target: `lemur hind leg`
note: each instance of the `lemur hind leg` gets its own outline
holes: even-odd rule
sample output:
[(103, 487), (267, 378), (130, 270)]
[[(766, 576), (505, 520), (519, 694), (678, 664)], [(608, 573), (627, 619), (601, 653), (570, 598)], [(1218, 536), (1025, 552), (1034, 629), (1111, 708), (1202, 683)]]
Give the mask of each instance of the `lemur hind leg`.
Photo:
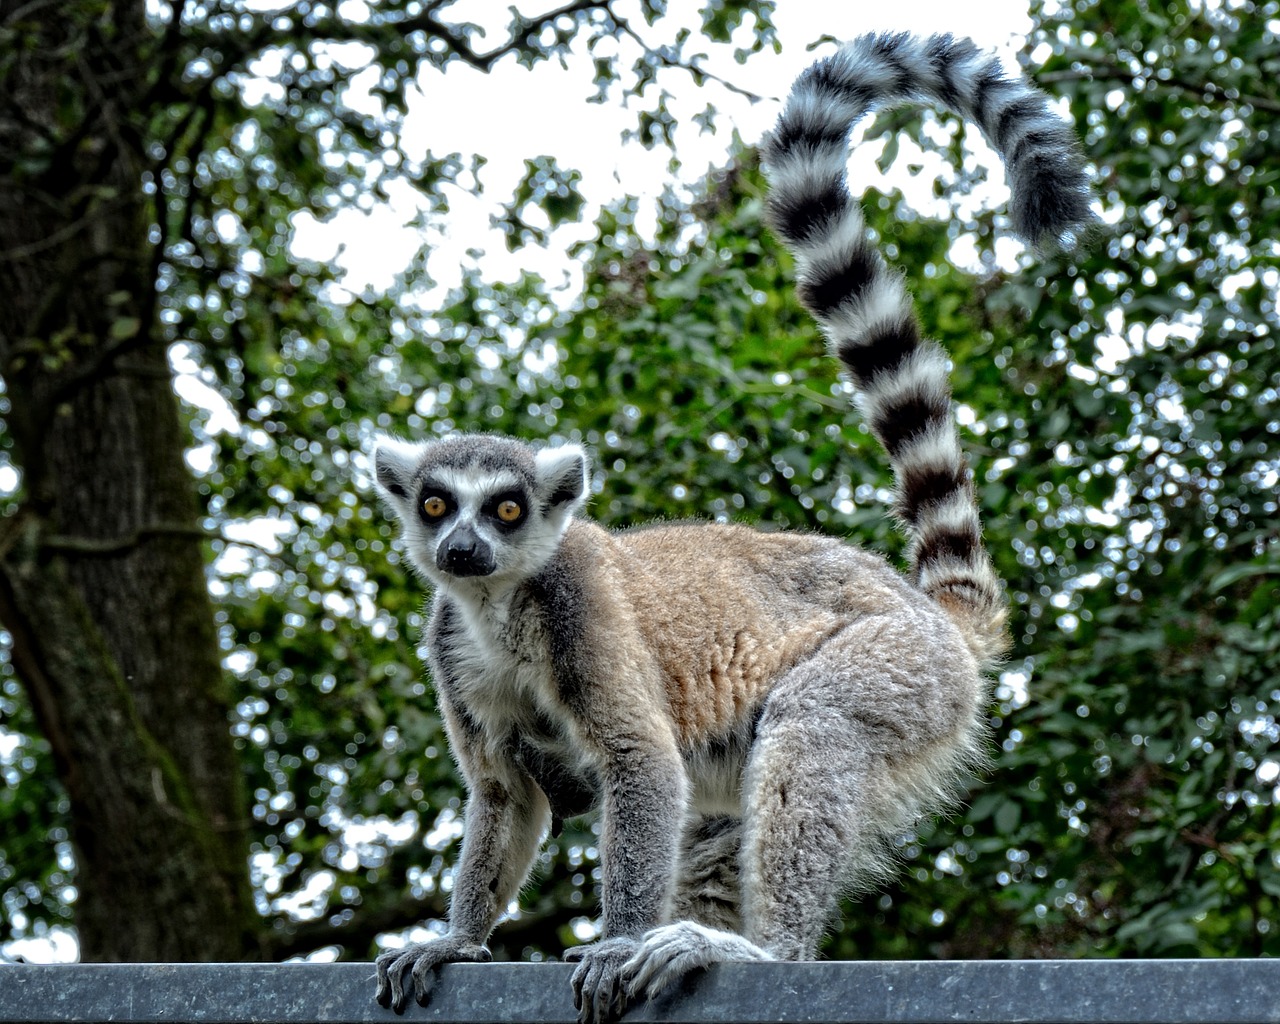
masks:
[(953, 805), (970, 770), (982, 765), (986, 684), (977, 664), (952, 637), (952, 623), (928, 604), (861, 619), (848, 626), (781, 680), (767, 701), (745, 777), (744, 800), (750, 812), (742, 841), (743, 936), (776, 959), (812, 959), (845, 891), (871, 889), (894, 874), (894, 841), (921, 817)]
[(630, 995), (655, 997), (692, 971), (722, 961), (775, 959), (812, 960), (845, 890), (871, 886), (893, 872), (892, 840), (922, 813), (946, 806), (957, 767), (971, 760), (975, 695), (982, 685), (974, 664), (966, 658), (939, 657), (931, 644), (920, 642), (918, 616), (908, 613), (898, 620), (882, 615), (849, 625), (778, 682), (765, 704), (744, 778), (740, 873), (742, 926), (739, 932), (683, 920), (651, 931), (626, 969)]
[(745, 778), (753, 813), (744, 835), (742, 856), (744, 936), (773, 959), (811, 960), (837, 911), (840, 894), (850, 881), (877, 874), (884, 836), (874, 827), (871, 797), (876, 785), (875, 727), (833, 705), (825, 691), (838, 688), (841, 680), (812, 678), (824, 668), (820, 659), (793, 672), (794, 677), (769, 703), (761, 723), (760, 739)]
[(671, 917), (675, 921), (694, 921), (718, 930), (737, 931), (741, 928), (740, 898), (740, 859), (742, 823), (738, 817), (726, 815), (696, 815), (685, 825), (680, 855), (680, 869)]

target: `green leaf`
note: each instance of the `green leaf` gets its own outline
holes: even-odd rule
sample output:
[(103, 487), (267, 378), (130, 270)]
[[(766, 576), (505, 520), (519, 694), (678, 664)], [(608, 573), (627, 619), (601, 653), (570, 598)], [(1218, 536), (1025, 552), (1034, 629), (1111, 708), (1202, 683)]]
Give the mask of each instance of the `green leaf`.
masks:
[(1280, 560), (1240, 564), (1228, 567), (1213, 577), (1209, 584), (1208, 589), (1209, 593), (1216, 593), (1241, 580), (1261, 575), (1275, 575), (1280, 574)]
[(112, 341), (123, 341), (136, 336), (139, 332), (141, 325), (140, 319), (133, 316), (115, 318), (110, 325), (109, 336)]
[(997, 830), (1001, 835), (1010, 836), (1017, 831), (1022, 819), (1022, 806), (1013, 800), (1003, 800), (995, 810), (994, 823)]

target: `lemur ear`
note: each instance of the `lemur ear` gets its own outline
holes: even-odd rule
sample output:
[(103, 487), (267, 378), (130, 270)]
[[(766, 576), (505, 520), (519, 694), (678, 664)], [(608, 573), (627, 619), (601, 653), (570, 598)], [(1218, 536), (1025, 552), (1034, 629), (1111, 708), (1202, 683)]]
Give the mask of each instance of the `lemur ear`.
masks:
[(588, 460), (585, 450), (577, 444), (565, 444), (560, 446), (539, 450), (535, 456), (537, 477), (540, 492), (547, 496), (550, 507), (579, 504), (586, 499), (588, 484)]
[(382, 496), (392, 501), (402, 501), (410, 498), (410, 488), (415, 471), (421, 458), (423, 445), (403, 441), (388, 435), (380, 435), (377, 439), (373, 457), (375, 472), (375, 482)]

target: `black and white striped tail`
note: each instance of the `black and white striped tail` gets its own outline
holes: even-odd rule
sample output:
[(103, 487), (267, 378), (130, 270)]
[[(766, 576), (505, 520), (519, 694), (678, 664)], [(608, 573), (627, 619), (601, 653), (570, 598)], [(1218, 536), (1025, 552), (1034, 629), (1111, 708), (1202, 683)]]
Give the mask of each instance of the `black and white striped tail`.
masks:
[(1012, 195), (1011, 214), (1014, 230), (1032, 244), (1069, 244), (1090, 221), (1091, 195), (1072, 127), (1049, 109), (1046, 97), (1023, 80), (1006, 76), (996, 58), (981, 53), (971, 42), (946, 36), (866, 35), (806, 70), (796, 81), (775, 130), (763, 143), (763, 160), (770, 180), (769, 211), (774, 226), (796, 257), (799, 295), (823, 328), (832, 349), (853, 378), (861, 408), (892, 462), (896, 480), (896, 511), (908, 532), (910, 573), (922, 589), (947, 604), (963, 608), (993, 651), (1001, 642), (1005, 612), (1003, 590), (983, 543), (973, 487), (950, 407), (948, 359), (938, 344), (922, 339), (900, 275), (889, 269), (867, 234), (861, 210), (845, 182), (849, 135), (854, 124), (873, 108), (910, 100), (929, 100), (974, 121), (1005, 162)]

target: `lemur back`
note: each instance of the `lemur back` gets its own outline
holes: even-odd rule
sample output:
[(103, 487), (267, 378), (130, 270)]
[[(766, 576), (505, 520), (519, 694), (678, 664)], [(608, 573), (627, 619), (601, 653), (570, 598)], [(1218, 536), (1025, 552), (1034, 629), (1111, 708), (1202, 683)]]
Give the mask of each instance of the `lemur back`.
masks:
[(587, 454), (577, 445), (542, 448), (492, 435), (465, 435), (421, 444), (381, 438), (374, 457), (379, 492), (400, 522), (409, 559), (435, 589), (425, 640), (438, 700), (469, 797), (446, 935), (378, 958), (378, 999), (400, 1010), (410, 993), (425, 1002), (438, 964), (489, 958), (484, 942), (525, 878), (546, 829), (593, 808), (601, 813), (602, 938), (575, 950), (574, 998), (585, 1023), (608, 1019), (630, 1000), (658, 994), (690, 971), (720, 960), (812, 958), (843, 889), (873, 884), (891, 871), (891, 842), (917, 818), (947, 806), (983, 758), (986, 675), (1004, 645), (1005, 598), (982, 539), (974, 491), (950, 408), (947, 356), (921, 338), (903, 283), (873, 247), (844, 177), (851, 124), (877, 104), (922, 96), (973, 119), (1005, 159), (1013, 194), (1013, 227), (1031, 242), (1067, 241), (1088, 222), (1089, 192), (1071, 130), (1024, 81), (1006, 78), (996, 61), (949, 37), (865, 36), (801, 75), (764, 150), (772, 225), (796, 256), (799, 292), (855, 385), (858, 401), (896, 474), (895, 512), (909, 539), (905, 575), (876, 555), (817, 534), (763, 533), (728, 523), (663, 525), (613, 533), (577, 515), (588, 496)]

